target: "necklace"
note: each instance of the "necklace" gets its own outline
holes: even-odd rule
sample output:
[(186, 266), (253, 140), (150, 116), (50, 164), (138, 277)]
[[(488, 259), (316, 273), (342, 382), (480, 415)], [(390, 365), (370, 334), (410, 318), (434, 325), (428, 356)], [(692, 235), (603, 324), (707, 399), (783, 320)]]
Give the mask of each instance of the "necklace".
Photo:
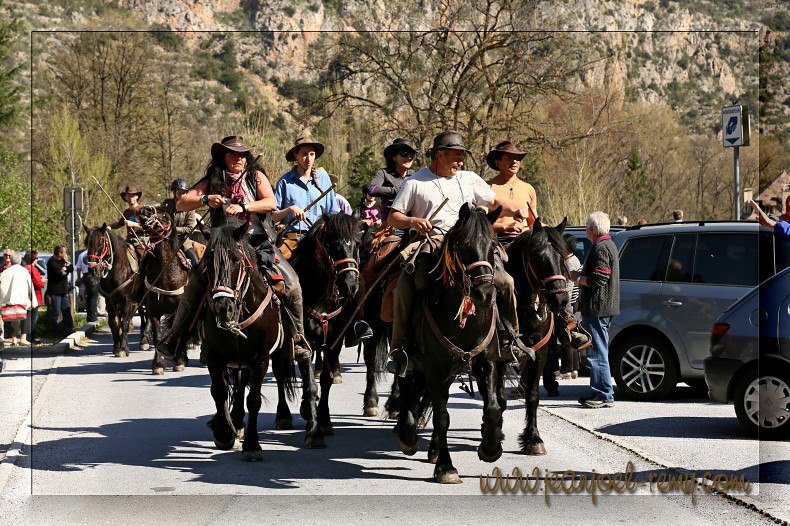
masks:
[[(450, 201), (445, 205), (446, 210), (448, 210), (451, 214), (456, 215), (460, 212), (461, 207), (466, 201), (462, 184), (461, 186), (460, 180), (457, 174), (452, 178), (456, 180), (459, 189), (460, 195), (456, 208), (452, 208)], [(440, 183), (442, 177), (438, 176), (436, 177), (438, 178), (433, 181), (439, 190), (442, 197), (443, 202), (447, 197)]]
[(509, 193), (509, 197), (510, 199), (514, 199), (514, 189), (513, 185), (511, 185), (508, 187)]

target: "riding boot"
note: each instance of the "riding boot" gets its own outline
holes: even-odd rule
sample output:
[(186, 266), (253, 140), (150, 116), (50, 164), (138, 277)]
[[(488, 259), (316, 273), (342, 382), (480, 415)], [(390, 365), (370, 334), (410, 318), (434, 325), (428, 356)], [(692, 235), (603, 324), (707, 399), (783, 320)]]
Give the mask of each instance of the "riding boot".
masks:
[(496, 301), (499, 315), (498, 334), (500, 345), (500, 354), (501, 358), (513, 357), (517, 359), (526, 356), (534, 359), (534, 350), (523, 344), (520, 339), (513, 278), (506, 272), (500, 256), (495, 253), (494, 278), (494, 284), (497, 291), (496, 296)]
[(414, 270), (411, 274), (405, 270), (401, 272), (394, 292), (393, 305), (393, 326), (390, 352), (387, 367), (388, 372), (402, 377), (409, 369), (408, 345), (406, 325), (410, 318), (415, 294), (427, 291), (430, 287), (429, 275), (432, 259), (429, 254), (420, 254), (415, 260)]
[(578, 324), (571, 314), (567, 310), (563, 310), (557, 317), (558, 331), (558, 337), (564, 346), (569, 346), (577, 350), (581, 349), (589, 342), (589, 338), (583, 333), (575, 329), (577, 328)]
[(169, 359), (175, 356), (190, 325), (197, 315), (202, 297), (208, 285), (205, 274), (199, 269), (195, 269), (190, 273), (188, 282), (181, 297), (168, 334), (159, 342), (157, 349), (162, 355)]

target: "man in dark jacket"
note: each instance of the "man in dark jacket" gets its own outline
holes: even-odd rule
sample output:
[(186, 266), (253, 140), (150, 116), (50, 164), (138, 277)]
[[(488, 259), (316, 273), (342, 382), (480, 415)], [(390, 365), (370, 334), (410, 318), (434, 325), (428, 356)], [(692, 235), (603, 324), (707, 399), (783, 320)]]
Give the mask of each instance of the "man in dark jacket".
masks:
[(579, 402), (589, 408), (613, 407), (614, 401), (608, 354), (609, 337), (608, 332), (612, 317), (618, 314), (620, 309), (619, 267), (618, 250), (609, 236), (610, 220), (606, 213), (598, 211), (592, 213), (588, 218), (586, 232), (588, 239), (593, 243), (577, 281), (580, 287), (580, 307), (584, 326), (591, 332), (593, 344), (585, 352), (591, 368), (590, 381), (592, 396), (579, 398)]
[(57, 334), (58, 330), (57, 320), (61, 312), (63, 317), (61, 330), (68, 334), (72, 331), (74, 327), (70, 301), (70, 292), (71, 288), (68, 277), (73, 271), (73, 266), (66, 258), (66, 247), (58, 244), (53, 251), (53, 256), (47, 261), (47, 277), (48, 281), (47, 294), (50, 298), (49, 309), (49, 329), (52, 334)]

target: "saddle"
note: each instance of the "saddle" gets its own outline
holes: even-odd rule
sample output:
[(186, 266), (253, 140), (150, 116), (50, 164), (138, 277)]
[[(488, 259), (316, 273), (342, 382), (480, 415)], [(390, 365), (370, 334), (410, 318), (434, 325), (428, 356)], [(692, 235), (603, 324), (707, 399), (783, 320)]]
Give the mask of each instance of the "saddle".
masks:
[(290, 232), (282, 235), (280, 242), (277, 247), (284, 256), (286, 260), (290, 260), (292, 256), (298, 245), (300, 237), (296, 232)]
[[(363, 280), (367, 286), (371, 286), (379, 273), (384, 271), (399, 255), (401, 245), (408, 241), (407, 237), (402, 238), (394, 234), (394, 229), (390, 227), (385, 227), (376, 232), (373, 236), (368, 247), (369, 255), (368, 259), (360, 270)], [(387, 275), (381, 279), (378, 286), (382, 291), (382, 299), (379, 316), (382, 321), (390, 324), (393, 320), (394, 290), (401, 270), (399, 265), (392, 265)]]

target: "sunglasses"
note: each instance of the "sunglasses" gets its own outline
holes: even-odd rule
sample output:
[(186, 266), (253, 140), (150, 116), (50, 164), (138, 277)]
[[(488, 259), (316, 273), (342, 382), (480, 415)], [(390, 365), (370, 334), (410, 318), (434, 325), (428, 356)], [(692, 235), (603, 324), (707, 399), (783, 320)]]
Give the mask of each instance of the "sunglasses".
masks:
[(409, 158), (414, 158), (416, 154), (413, 151), (409, 150), (402, 150), (398, 152), (398, 155)]

